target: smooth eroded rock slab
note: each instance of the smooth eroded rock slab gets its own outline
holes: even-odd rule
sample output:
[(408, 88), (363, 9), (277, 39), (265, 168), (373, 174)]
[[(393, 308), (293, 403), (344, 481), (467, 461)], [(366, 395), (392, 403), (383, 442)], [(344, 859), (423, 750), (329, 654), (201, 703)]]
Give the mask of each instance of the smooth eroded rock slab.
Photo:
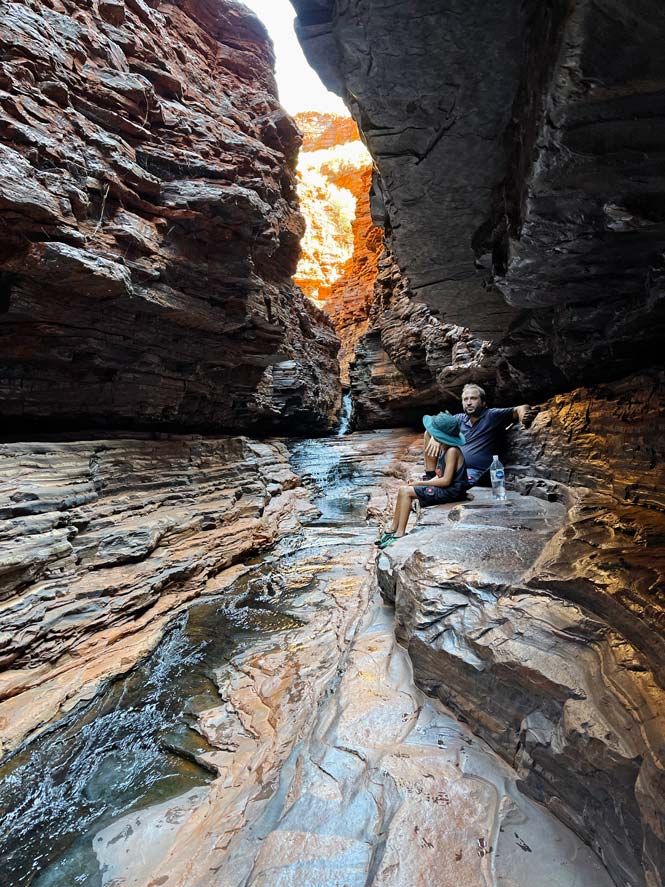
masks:
[(665, 757), (665, 697), (646, 656), (610, 624), (559, 594), (539, 572), (568, 534), (568, 513), (562, 504), (510, 493), (506, 505), (493, 501), (490, 490), (472, 489), (473, 503), (427, 509), (419, 527), (377, 556), (379, 581), (384, 597), (394, 603), (397, 635), (408, 648), (418, 685), (447, 704), (519, 771), (523, 790), (550, 808), (594, 847), (616, 879), (632, 885), (660, 884), (663, 854), (661, 811), (665, 787), (661, 774)]

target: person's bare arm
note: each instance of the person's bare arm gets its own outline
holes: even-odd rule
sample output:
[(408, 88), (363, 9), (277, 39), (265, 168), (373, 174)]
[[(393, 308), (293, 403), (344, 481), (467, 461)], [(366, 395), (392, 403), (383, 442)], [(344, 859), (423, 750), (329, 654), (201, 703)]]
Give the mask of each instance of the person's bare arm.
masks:
[(445, 469), (442, 477), (434, 478), (423, 484), (418, 485), (437, 487), (447, 487), (451, 484), (459, 463), (456, 457), (454, 449), (448, 449), (445, 458)]
[(513, 408), (513, 418), (521, 423), (525, 428), (529, 428), (539, 411), (539, 408), (531, 406), (527, 404), (523, 404)]

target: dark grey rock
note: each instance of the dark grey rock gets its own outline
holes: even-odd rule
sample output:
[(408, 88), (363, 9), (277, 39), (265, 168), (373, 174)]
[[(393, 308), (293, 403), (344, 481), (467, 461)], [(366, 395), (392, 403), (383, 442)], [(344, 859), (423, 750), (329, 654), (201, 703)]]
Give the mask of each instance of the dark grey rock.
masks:
[[(665, 142), (663, 94), (665, 18), (660, 3), (644, 0), (629, 6), (608, 0), (559, 0), (555, 3), (414, 1), (399, 3), (300, 1), (298, 33), (310, 61), (345, 99), (378, 166), (373, 206), (412, 298), (425, 303), (440, 322), (468, 328), (470, 338), (486, 342), (495, 355), (481, 366), (484, 383), (504, 402), (520, 402), (579, 385), (616, 378), (659, 360), (665, 324), (663, 177)], [(423, 372), (438, 377), (442, 396), (451, 382), (458, 392), (464, 378), (440, 373), (431, 353), (413, 354)], [(390, 404), (369, 422), (383, 424)], [(365, 398), (380, 400), (381, 391), (367, 391)]]

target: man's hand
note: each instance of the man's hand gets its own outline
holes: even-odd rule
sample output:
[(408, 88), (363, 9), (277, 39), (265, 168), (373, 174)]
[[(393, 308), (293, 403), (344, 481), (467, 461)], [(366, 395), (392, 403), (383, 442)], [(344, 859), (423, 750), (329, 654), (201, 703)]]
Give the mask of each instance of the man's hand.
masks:
[(525, 428), (529, 428), (539, 411), (539, 407), (535, 407), (525, 404), (515, 408), (516, 415), (517, 418)]
[(433, 438), (431, 436), (425, 448), (425, 454), (430, 457), (437, 458), (439, 457), (443, 450), (443, 445), (438, 442)]

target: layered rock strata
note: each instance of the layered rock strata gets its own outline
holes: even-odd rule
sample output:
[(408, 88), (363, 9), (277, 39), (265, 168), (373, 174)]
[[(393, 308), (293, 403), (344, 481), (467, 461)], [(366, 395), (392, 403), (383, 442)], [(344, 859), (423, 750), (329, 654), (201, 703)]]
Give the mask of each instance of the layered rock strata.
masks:
[(188, 602), (201, 595), (219, 593), (235, 578), (244, 558), (299, 526), (298, 515), (311, 510), (308, 497), (290, 468), (285, 448), (237, 438), (205, 439), (184, 437), (161, 440), (113, 440), (67, 443), (7, 444), (0, 447), (0, 572), (3, 590), (0, 605), (0, 725), (2, 754), (94, 692), (103, 678), (126, 671), (157, 642), (167, 621)]
[(428, 509), (417, 533), (390, 547), (379, 559), (379, 581), (386, 597), (395, 603), (398, 637), (407, 645), (419, 684), (448, 704), (518, 770), (525, 790), (548, 806), (597, 850), (617, 884), (661, 885), (665, 862), (665, 649), (663, 645), (665, 562), (662, 545), (665, 534), (662, 414), (663, 373), (648, 373), (618, 383), (554, 398), (539, 415), (531, 431), (513, 434), (511, 478), (530, 497), (510, 496), (506, 508), (493, 504), (489, 491), (474, 489), (472, 502), (447, 509)]
[(101, 0), (85, 5), (69, 0), (19, 0), (4, 5), (0, 17), (0, 165), (1, 169), (0, 328), (3, 355), (0, 370), (0, 402), (10, 433), (23, 434), (31, 427), (185, 427), (203, 429), (327, 426), (339, 401), (336, 337), (325, 317), (300, 296), (292, 283), (303, 227), (296, 198), (294, 165), (301, 136), (276, 99), (272, 50), (262, 24), (236, 2)]
[[(417, 451), (411, 433), (390, 432), (299, 444), (294, 455), (299, 470), (320, 485), (322, 518), (303, 532), (299, 559), (287, 548), (271, 556), (270, 588), (263, 572), (218, 602), (228, 611), (242, 613), (250, 597), (282, 612), (287, 627), (258, 635), (252, 644), (239, 644), (232, 657), (209, 672), (220, 697), (209, 692), (194, 721), (208, 742), (195, 758), (215, 773), (211, 782), (166, 801), (161, 793), (89, 835), (85, 860), (89, 874), (120, 887), (160, 883), (172, 887), (234, 887), (244, 885), (344, 884), (353, 887), (460, 882), (471, 887), (497, 883), (609, 887), (610, 877), (588, 847), (546, 811), (519, 792), (516, 773), (433, 699), (424, 698), (415, 686), (407, 654), (395, 642), (390, 611), (378, 604), (372, 572), (374, 530), (366, 522), (382, 508), (397, 473), (404, 477)], [(74, 878), (81, 872), (81, 844), (57, 864), (57, 875)]]
[(303, 134), (303, 142), (298, 165), (298, 188), (302, 212), (306, 221), (306, 231), (302, 244), (302, 253), (294, 280), (330, 317), (341, 342), (339, 358), (343, 385), (349, 385), (348, 369), (358, 340), (367, 329), (378, 259), (382, 251), (382, 230), (373, 224), (370, 211), (371, 161), (361, 142), (356, 125), (351, 118), (309, 112), (297, 115), (295, 119)]
[(665, 378), (662, 371), (652, 371), (604, 386), (580, 389), (547, 402), (529, 432), (517, 428), (512, 436), (510, 458), (515, 461), (514, 474), (518, 488), (541, 495), (570, 497), (571, 504), (566, 531), (557, 541), (557, 547), (542, 561), (543, 581), (556, 593), (592, 610), (596, 616), (606, 620), (642, 650), (665, 686), (665, 601), (662, 590), (665, 586), (665, 467), (665, 418), (660, 407), (665, 395)]
[[(662, 241), (663, 150), (662, 105), (665, 64), (660, 48), (665, 32), (663, 10), (652, 0), (642, 0), (629, 8), (612, 0), (562, 0), (553, 4), (481, 2), (455, 4), (417, 0), (397, 5), (329, 0), (296, 0), (300, 39), (307, 56), (329, 86), (344, 97), (363, 134), (378, 171), (373, 202), (374, 220), (383, 226), (400, 271), (416, 300), (425, 303), (441, 322), (466, 328), (471, 339), (492, 344), (480, 368), (499, 399), (539, 398), (580, 384), (620, 377), (657, 359), (665, 326)], [(438, 375), (426, 354), (420, 354), (421, 372)]]
[(392, 424), (419, 424), (423, 413), (436, 412), (445, 407), (456, 413), (459, 407), (459, 391), (465, 382), (472, 381), (492, 388), (496, 361), (496, 351), (491, 342), (473, 337), (469, 330), (457, 325), (443, 323), (423, 304), (415, 301), (390, 251), (386, 249), (378, 263), (378, 271), (369, 310), (368, 331), (358, 339), (350, 371), (350, 385), (353, 401), (353, 426), (359, 429), (381, 427)]

